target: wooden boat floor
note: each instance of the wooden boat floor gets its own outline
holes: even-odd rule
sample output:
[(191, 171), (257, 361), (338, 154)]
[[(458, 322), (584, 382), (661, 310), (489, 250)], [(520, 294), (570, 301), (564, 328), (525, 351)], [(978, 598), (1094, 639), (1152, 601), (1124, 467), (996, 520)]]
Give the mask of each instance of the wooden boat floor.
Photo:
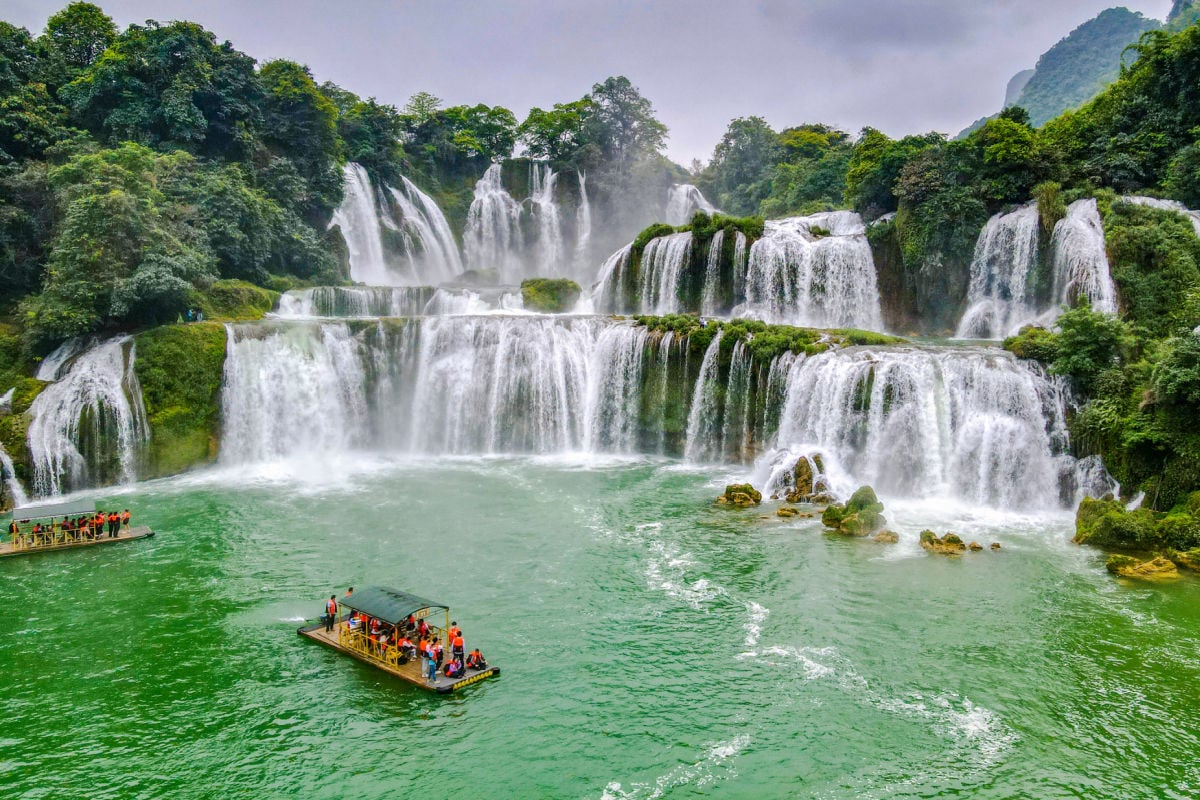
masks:
[(154, 536), (154, 531), (146, 526), (136, 526), (121, 531), (117, 537), (110, 538), (106, 536), (92, 540), (45, 545), (16, 549), (11, 541), (0, 542), (0, 557), (13, 556), (80, 548), (130, 541)]
[[(322, 622), (297, 629), (298, 634), (318, 642), (357, 659), (423, 689), (440, 693), (448, 693), (495, 675), (500, 675), (499, 667), (491, 666), (483, 670), (466, 670), (464, 676), (452, 679), (439, 672), (436, 683), (431, 683), (421, 675), (421, 661), (419, 657), (403, 665), (393, 666), (364, 657), (356, 651), (345, 648), (337, 641), (337, 629), (327, 633)], [(338, 625), (345, 624), (339, 621)]]

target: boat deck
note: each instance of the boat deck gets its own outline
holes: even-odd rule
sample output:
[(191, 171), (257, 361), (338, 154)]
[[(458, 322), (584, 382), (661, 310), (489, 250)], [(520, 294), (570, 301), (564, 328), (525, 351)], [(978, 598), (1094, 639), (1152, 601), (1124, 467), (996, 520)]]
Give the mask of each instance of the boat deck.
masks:
[(104, 545), (135, 540), (154, 536), (154, 531), (146, 526), (138, 526), (121, 530), (118, 536), (110, 538), (106, 535), (98, 538), (69, 541), (63, 541), (60, 533), (53, 537), (46, 537), (46, 542), (16, 547), (12, 541), (0, 542), (0, 557), (13, 556)]
[[(366, 656), (354, 650), (342, 646), (338, 641), (337, 628), (330, 632), (326, 632), (323, 623), (298, 628), (298, 634), (318, 642), (386, 672), (409, 683), (424, 689), (440, 693), (448, 693), (501, 673), (499, 667), (491, 666), (483, 670), (466, 670), (463, 677), (450, 679), (439, 672), (436, 682), (431, 682), (421, 675), (421, 661), (419, 657), (405, 664), (394, 666)], [(338, 622), (338, 626), (343, 626), (345, 622)]]

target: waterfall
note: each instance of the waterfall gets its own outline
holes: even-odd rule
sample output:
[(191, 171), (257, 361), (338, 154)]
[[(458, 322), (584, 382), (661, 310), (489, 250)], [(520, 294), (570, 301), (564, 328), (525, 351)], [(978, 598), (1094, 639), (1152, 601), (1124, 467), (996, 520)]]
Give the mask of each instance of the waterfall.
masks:
[(3, 480), (14, 508), (20, 507), (28, 504), (28, 498), (16, 475), (15, 467), (11, 458), (0, 443), (0, 479)]
[(1074, 201), (1068, 208), (1066, 216), (1056, 224), (1052, 237), (1054, 298), (1056, 306), (1074, 305), (1080, 297), (1088, 297), (1093, 310), (1111, 314), (1117, 311), (1115, 289), (1108, 264), (1103, 226), (1095, 198)]
[(734, 300), (745, 297), (745, 280), (748, 263), (748, 238), (740, 231), (736, 231), (735, 236), (733, 254), (733, 296)]
[(669, 191), (665, 214), (666, 223), (672, 225), (683, 225), (689, 223), (695, 212), (700, 211), (712, 213), (717, 210), (708, 202), (698, 188), (690, 184), (674, 184)]
[(592, 228), (590, 205), (586, 187), (586, 174), (578, 171), (577, 175), (579, 195), (579, 205), (576, 212), (576, 237), (574, 257), (576, 274), (581, 275), (587, 270)]
[(281, 296), (277, 315), (284, 318), (305, 317), (349, 317), (414, 316), (422, 314), (435, 295), (433, 287), (315, 287), (309, 289), (288, 291)]
[(243, 463), (366, 448), (427, 454), (478, 453), (637, 452), (638, 412), (646, 328), (594, 318), (529, 316), (490, 316), (409, 320), (400, 327), (323, 322), (234, 326), (230, 331), (223, 392), (224, 428), (221, 461)]
[(640, 313), (660, 315), (676, 313), (680, 310), (680, 300), (678, 294), (680, 277), (691, 256), (692, 234), (687, 231), (653, 239), (644, 247), (641, 260), (638, 293)]
[(685, 458), (690, 461), (707, 460), (715, 455), (711, 443), (719, 433), (720, 408), (719, 357), (723, 332), (723, 328), (714, 337), (705, 352), (694, 388), (688, 419)]
[(595, 299), (594, 306), (597, 311), (613, 313), (625, 313), (630, 309), (625, 294), (625, 284), (632, 262), (632, 243), (629, 243), (609, 256), (601, 267), (599, 278), (591, 293)]
[(530, 199), (538, 232), (538, 268), (540, 276), (548, 277), (562, 274), (563, 261), (561, 224), (559, 211), (555, 198), (557, 176), (548, 165), (531, 164), (531, 173), (530, 177), (531, 193)]
[(38, 380), (50, 382), (58, 379), (64, 366), (86, 348), (87, 342), (84, 337), (74, 337), (63, 342), (52, 352), (42, 360), (35, 376)]
[(1036, 203), (1031, 203), (1009, 214), (998, 214), (989, 219), (977, 241), (971, 265), (971, 275), (968, 293), (968, 307), (959, 324), (956, 334), (959, 338), (998, 339), (1015, 332), (1039, 315), (1030, 282), (1037, 264), (1039, 227), (1039, 215)]
[(343, 200), (331, 217), (331, 226), (336, 225), (340, 228), (349, 251), (352, 280), (375, 285), (385, 285), (393, 282), (385, 260), (375, 194), (366, 170), (359, 164), (347, 163), (343, 169)]
[(495, 270), (504, 282), (518, 282), (524, 273), (520, 255), (524, 248), (524, 239), (521, 227), (521, 204), (514, 200), (503, 187), (500, 164), (492, 164), (474, 187), (474, 198), (469, 208), (464, 238), (464, 256), (469, 268), (475, 270)]
[(874, 263), (861, 218), (855, 212), (839, 211), (766, 222), (764, 234), (750, 249), (744, 285), (745, 303), (734, 309), (734, 315), (758, 319), (771, 323), (824, 328), (851, 327), (882, 331), (882, 317)]
[(701, 304), (701, 314), (708, 316), (716, 315), (718, 309), (720, 286), (720, 265), (724, 241), (724, 229), (718, 229), (714, 234), (710, 242), (707, 257)]
[(27, 436), (34, 473), (34, 493), (41, 496), (58, 494), (91, 485), (115, 482), (129, 482), (136, 479), (138, 457), (149, 436), (140, 389), (133, 368), (135, 353), (130, 337), (119, 337), (95, 346), (77, 357), (66, 374), (43, 390), (34, 401), (29, 412), (32, 417)]
[(780, 449), (764, 460), (769, 468), (795, 462), (796, 454), (817, 449), (836, 461), (835, 489), (844, 493), (864, 482), (883, 492), (913, 497), (952, 496), (976, 503), (1013, 510), (1054, 507), (1073, 499), (1077, 465), (1067, 452), (1064, 390), (1039, 370), (1000, 350), (979, 348), (847, 348), (796, 361), (790, 370), (777, 444)]
[(463, 267), (453, 235), (441, 210), (433, 200), (405, 177), (400, 189), (389, 187), (389, 191), (400, 213), (400, 219), (392, 223), (401, 234), (407, 265), (405, 278), (411, 284), (429, 284), (449, 280), (462, 273)]
[(1178, 201), (1155, 198), (1143, 196), (1128, 195), (1120, 197), (1122, 201), (1127, 203), (1146, 206), (1162, 210), (1173, 211), (1187, 216), (1192, 225), (1197, 236), (1200, 236), (1200, 211), (1193, 210), (1188, 208)]

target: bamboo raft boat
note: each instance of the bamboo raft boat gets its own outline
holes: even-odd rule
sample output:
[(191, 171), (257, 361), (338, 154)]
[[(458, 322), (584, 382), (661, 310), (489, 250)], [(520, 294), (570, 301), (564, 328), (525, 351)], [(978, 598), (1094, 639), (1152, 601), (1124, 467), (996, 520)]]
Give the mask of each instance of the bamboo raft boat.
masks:
[[(425, 619), (433, 633), (444, 639), (451, 625), (448, 606), (397, 590), (373, 586), (338, 599), (338, 612), (331, 631), (327, 631), (324, 622), (299, 627), (298, 634), (372, 666), (422, 689), (444, 694), (452, 692), (500, 674), (500, 668), (489, 664), (485, 669), (466, 669), (461, 676), (449, 678), (439, 669), (435, 681), (430, 682), (422, 673), (422, 657), (408, 658), (397, 647), (380, 643), (368, 634), (365, 624), (353, 624), (352, 617), (363, 615), (381, 621), (395, 630), (401, 630), (410, 615), (419, 620)], [(428, 620), (438, 611), (445, 611), (445, 626), (435, 626)]]
[(106, 527), (67, 528), (54, 520), (82, 517), (92, 518), (97, 510), (93, 501), (73, 501), (71, 502), (24, 507), (11, 510), (11, 518), (18, 523), (19, 532), (14, 536), (10, 534), (5, 541), (0, 542), (0, 557), (4, 557), (97, 546), (153, 537), (155, 532), (147, 526), (121, 526), (115, 536), (109, 536)]

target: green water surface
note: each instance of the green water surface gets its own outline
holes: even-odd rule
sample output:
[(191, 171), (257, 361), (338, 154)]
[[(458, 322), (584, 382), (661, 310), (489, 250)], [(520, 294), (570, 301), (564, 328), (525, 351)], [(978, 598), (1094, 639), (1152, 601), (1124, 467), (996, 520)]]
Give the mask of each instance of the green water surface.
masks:
[[(313, 464), (301, 475), (220, 474), (147, 484), (96, 498), (130, 507), (159, 533), (149, 541), (0, 561), (0, 797), (7, 798), (790, 798), (1184, 798), (1200, 796), (1200, 583), (1187, 578), (1167, 585), (1119, 583), (1103, 572), (1101, 553), (1069, 544), (1070, 514), (1023, 518), (909, 503), (890, 513), (903, 541), (893, 546), (822, 535), (817, 519), (763, 520), (770, 508), (733, 513), (710, 507), (725, 476), (662, 462), (576, 464), (528, 459), (372, 464), (345, 478), (336, 465)], [(324, 596), (371, 583), (390, 584), (449, 604), (467, 639), (503, 669), (503, 676), (447, 698), (426, 693), (296, 636), (296, 626), (320, 613)], [(915, 545), (917, 530), (935, 523), (1004, 548), (955, 559), (926, 555)]]

